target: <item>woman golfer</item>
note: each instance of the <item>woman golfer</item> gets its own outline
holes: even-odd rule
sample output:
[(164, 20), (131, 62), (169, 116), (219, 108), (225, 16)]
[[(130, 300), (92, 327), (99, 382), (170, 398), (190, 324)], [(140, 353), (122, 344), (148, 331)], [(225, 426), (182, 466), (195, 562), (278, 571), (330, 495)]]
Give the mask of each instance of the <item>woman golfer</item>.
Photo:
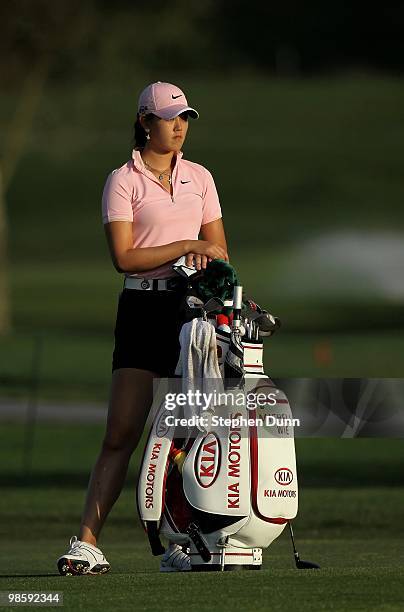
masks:
[[(113, 355), (111, 392), (106, 431), (101, 450), (91, 475), (79, 535), (71, 537), (69, 551), (57, 560), (60, 574), (104, 573), (111, 567), (96, 543), (107, 516), (122, 490), (130, 458), (140, 439), (153, 398), (153, 378), (173, 376), (180, 349), (178, 336), (182, 324), (179, 313), (179, 306), (185, 290), (185, 282), (172, 268), (173, 262), (185, 255), (187, 265), (194, 265), (198, 269), (205, 268), (209, 260), (220, 258), (228, 261), (226, 240), (221, 217), (221, 210), (213, 178), (203, 166), (183, 159), (181, 150), (187, 135), (189, 118), (198, 118), (198, 112), (190, 107), (183, 92), (173, 84), (158, 82), (147, 86), (140, 95), (135, 130), (135, 148), (129, 161), (109, 175), (103, 193), (103, 219), (112, 260), (117, 271), (125, 275), (124, 286), (119, 298), (115, 332), (115, 345)], [(170, 544), (161, 561), (160, 571), (186, 571), (190, 569), (190, 559), (177, 544)]]

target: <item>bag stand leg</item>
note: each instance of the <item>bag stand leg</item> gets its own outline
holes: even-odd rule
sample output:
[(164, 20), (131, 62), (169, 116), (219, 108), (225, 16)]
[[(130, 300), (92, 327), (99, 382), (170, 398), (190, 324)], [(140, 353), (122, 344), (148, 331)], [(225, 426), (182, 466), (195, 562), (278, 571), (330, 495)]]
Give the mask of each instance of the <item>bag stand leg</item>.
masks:
[(151, 549), (153, 556), (158, 556), (164, 554), (165, 549), (161, 542), (156, 521), (146, 521), (147, 533)]

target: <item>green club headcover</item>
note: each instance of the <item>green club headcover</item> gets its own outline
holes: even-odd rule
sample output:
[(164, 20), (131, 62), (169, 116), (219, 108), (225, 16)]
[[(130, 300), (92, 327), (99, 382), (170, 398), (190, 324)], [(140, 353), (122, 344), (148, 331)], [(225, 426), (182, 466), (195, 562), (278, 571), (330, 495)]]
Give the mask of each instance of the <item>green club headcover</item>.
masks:
[[(201, 299), (205, 302), (214, 296), (224, 301), (233, 299), (233, 287), (238, 284), (237, 276), (234, 268), (227, 262), (221, 259), (214, 259), (208, 263), (206, 268), (203, 273), (198, 282), (198, 292)], [(226, 307), (222, 309), (223, 314), (231, 314), (232, 307)]]

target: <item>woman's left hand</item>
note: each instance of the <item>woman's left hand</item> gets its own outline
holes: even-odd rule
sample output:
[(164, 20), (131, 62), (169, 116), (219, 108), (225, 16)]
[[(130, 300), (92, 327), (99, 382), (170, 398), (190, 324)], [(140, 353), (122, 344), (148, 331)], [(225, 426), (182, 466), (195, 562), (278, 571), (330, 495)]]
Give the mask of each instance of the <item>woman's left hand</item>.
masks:
[(197, 270), (206, 269), (207, 265), (207, 263), (211, 261), (211, 258), (205, 255), (201, 255), (193, 253), (188, 253), (186, 256), (185, 263), (188, 267), (192, 267), (194, 265)]

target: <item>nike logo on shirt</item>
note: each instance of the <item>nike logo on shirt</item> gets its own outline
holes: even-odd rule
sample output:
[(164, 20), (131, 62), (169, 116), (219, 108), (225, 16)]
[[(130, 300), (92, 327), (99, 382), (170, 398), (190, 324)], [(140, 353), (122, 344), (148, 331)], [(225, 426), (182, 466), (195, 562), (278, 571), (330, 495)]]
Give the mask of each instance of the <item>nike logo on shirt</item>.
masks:
[(182, 94), (176, 95), (175, 97), (172, 93), (172, 99), (176, 99), (182, 96)]
[(189, 180), (185, 181), (181, 180), (181, 184), (186, 184), (192, 182)]

